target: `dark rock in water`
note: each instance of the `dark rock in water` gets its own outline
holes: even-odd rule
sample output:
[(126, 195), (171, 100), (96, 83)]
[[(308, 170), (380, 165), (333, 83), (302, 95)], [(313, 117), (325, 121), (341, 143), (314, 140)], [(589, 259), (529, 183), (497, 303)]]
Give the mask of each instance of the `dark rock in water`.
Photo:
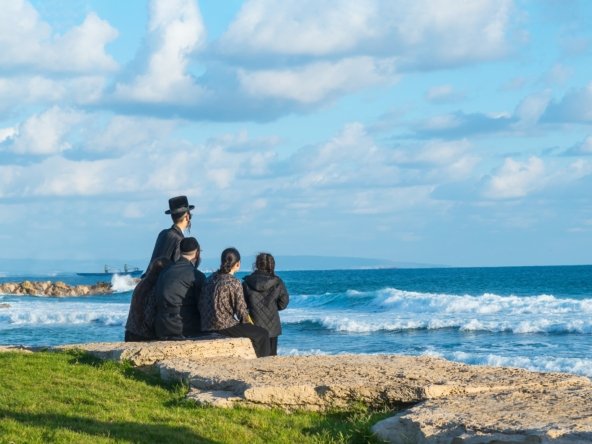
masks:
[(3, 308), (10, 308), (10, 304), (6, 303), (0, 303), (0, 309)]
[(45, 296), (60, 297), (68, 297), (92, 295), (103, 294), (109, 294), (113, 292), (110, 283), (98, 282), (93, 285), (80, 285), (72, 286), (60, 281), (53, 282), (49, 281), (42, 281), (38, 282), (30, 281), (24, 281), (22, 282), (10, 282), (0, 284), (0, 294), (19, 295)]

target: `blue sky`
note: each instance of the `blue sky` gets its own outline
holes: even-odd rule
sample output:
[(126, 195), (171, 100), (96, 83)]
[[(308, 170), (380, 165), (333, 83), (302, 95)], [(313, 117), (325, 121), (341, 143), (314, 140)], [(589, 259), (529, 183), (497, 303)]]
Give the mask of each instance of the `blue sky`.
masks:
[(89, 260), (107, 258), (139, 261), (150, 256), (157, 232), (170, 224), (164, 212), (169, 197), (185, 193), (196, 207), (192, 234), (199, 239), (206, 257), (214, 257), (231, 244), (247, 255), (263, 250), (279, 255), (353, 256), (458, 266), (569, 264), (592, 263), (592, 36), (592, 1), (430, 0), (283, 0), (208, 1), (186, 0), (10, 0), (0, 10), (0, 258)]

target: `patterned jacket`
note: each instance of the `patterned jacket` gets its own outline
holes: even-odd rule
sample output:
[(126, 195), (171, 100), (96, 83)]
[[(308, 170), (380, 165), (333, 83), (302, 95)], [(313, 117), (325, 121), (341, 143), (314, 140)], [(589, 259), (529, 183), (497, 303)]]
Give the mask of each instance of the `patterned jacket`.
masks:
[(248, 323), (248, 312), (243, 293), (243, 289), (240, 281), (232, 275), (216, 272), (209, 276), (206, 280), (199, 301), (199, 310), (201, 318), (201, 325), (202, 331), (216, 331), (226, 329), (241, 323)]

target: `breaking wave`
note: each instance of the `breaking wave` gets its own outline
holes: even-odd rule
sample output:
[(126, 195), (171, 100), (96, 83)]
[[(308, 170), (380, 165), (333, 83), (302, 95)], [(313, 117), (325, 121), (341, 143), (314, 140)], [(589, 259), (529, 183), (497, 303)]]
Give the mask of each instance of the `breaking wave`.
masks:
[(112, 276), (111, 285), (113, 291), (117, 293), (124, 292), (133, 291), (137, 284), (138, 280), (128, 275), (118, 275), (116, 274)]
[(84, 304), (72, 302), (63, 303), (56, 307), (55, 305), (31, 302), (12, 302), (9, 310), (0, 311), (0, 326), (5, 325), (12, 327), (18, 326), (98, 324), (107, 326), (124, 325), (127, 319), (129, 304), (125, 303), (97, 304)]
[(468, 332), (508, 332), (518, 334), (538, 333), (561, 334), (565, 333), (592, 334), (592, 299), (580, 299), (558, 298), (546, 294), (530, 296), (504, 296), (487, 293), (477, 296), (413, 292), (389, 288), (371, 292), (348, 291), (341, 294), (307, 295), (296, 295), (289, 309), (282, 313), (282, 320), (288, 324), (312, 323), (327, 329), (342, 332), (365, 333), (384, 331), (456, 329)]

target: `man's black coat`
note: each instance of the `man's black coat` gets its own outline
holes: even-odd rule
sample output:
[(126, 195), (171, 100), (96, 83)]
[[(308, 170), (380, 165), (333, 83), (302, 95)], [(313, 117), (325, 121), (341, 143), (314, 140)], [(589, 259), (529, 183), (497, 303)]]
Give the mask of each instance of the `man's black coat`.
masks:
[(156, 287), (157, 311), (155, 323), (156, 336), (161, 339), (193, 336), (201, 333), (200, 322), (200, 317), (198, 309), (198, 302), (203, 284), (205, 280), (205, 276), (201, 271), (197, 270), (191, 262), (183, 257), (171, 265), (160, 274)]

